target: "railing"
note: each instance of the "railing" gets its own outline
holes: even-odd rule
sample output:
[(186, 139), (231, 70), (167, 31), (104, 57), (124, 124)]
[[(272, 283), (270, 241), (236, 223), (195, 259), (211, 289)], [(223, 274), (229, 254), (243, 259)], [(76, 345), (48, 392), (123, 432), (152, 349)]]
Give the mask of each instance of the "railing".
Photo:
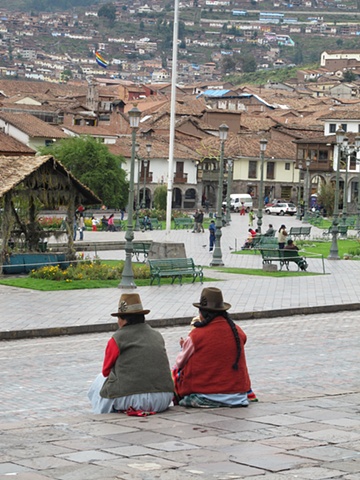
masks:
[(180, 174), (182, 173), (175, 173), (174, 176), (174, 183), (187, 183), (188, 174), (186, 173)]
[[(152, 183), (153, 179), (153, 172), (149, 172), (146, 176), (146, 183)], [(143, 184), (144, 180), (144, 175), (140, 174), (140, 183), (142, 182)]]

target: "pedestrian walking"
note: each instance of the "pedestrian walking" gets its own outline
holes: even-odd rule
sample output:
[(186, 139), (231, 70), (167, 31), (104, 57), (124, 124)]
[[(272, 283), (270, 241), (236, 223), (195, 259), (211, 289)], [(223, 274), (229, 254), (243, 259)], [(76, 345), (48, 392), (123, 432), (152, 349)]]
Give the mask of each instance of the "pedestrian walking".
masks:
[(252, 208), (249, 212), (249, 226), (252, 227), (253, 227), (253, 222), (255, 218), (255, 214)]
[(204, 214), (203, 210), (201, 210), (199, 211), (198, 220), (198, 232), (204, 233), (203, 221), (204, 219)]
[(84, 237), (85, 225), (83, 213), (81, 212), (79, 215), (79, 240), (82, 241), (83, 241)]
[(245, 216), (246, 211), (244, 202), (241, 202), (240, 213), (241, 217), (243, 215)]
[(216, 230), (215, 221), (213, 220), (211, 220), (209, 227), (209, 234), (210, 232), (209, 241), (209, 250), (210, 252), (213, 251), (213, 247), (214, 249), (216, 235), (215, 234)]
[(288, 235), (287, 230), (286, 232), (286, 227), (283, 223), (283, 225), (281, 225), (278, 231), (278, 248), (280, 249), (284, 249), (286, 240)]

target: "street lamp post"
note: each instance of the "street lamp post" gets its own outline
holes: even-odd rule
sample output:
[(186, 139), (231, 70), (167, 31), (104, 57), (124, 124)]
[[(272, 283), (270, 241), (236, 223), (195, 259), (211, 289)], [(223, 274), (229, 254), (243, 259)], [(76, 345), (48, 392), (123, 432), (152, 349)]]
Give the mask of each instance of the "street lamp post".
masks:
[(342, 223), (342, 224), (346, 226), (347, 212), (347, 207), (348, 185), (348, 163), (349, 157), (352, 153), (353, 146), (349, 146), (349, 141), (348, 137), (344, 137), (343, 142), (343, 149), (345, 156), (345, 180), (344, 184), (343, 201)]
[(224, 146), (227, 136), (229, 128), (226, 124), (219, 125), (219, 136), (221, 144), (220, 154), (219, 169), (219, 184), (218, 188), (217, 209), (216, 223), (215, 242), (215, 247), (212, 260), (209, 266), (223, 266), (222, 257), (221, 247), (222, 211), (222, 203), (223, 181), (224, 171), (223, 167), (224, 153)]
[(305, 190), (304, 209), (304, 213), (303, 222), (306, 223), (309, 221), (309, 211), (308, 213), (309, 207), (310, 187), (310, 180), (309, 169), (311, 162), (309, 156), (306, 160), (306, 173)]
[(338, 207), (339, 199), (339, 175), (340, 167), (341, 149), (341, 145), (343, 141), (345, 132), (344, 132), (341, 127), (336, 131), (337, 155), (338, 153), (336, 173), (335, 196), (334, 201), (333, 220), (331, 229), (332, 235), (332, 242), (328, 259), (331, 260), (338, 260), (340, 259), (338, 251), (337, 237), (338, 235), (338, 217), (339, 211)]
[(130, 178), (128, 202), (128, 211), (127, 228), (125, 236), (125, 262), (120, 284), (117, 286), (120, 288), (137, 288), (134, 282), (134, 278), (132, 266), (133, 244), (134, 233), (133, 230), (133, 214), (134, 192), (134, 180), (135, 158), (136, 134), (139, 124), (141, 112), (137, 107), (133, 107), (128, 114), (129, 116), (130, 126), (132, 130), (132, 146), (131, 155)]
[(137, 154), (138, 154), (139, 148), (140, 146), (137, 142), (135, 145), (135, 156), (137, 160), (138, 169), (137, 182), (137, 188), (136, 205), (135, 226), (134, 230), (136, 231), (140, 231), (139, 217), (140, 203), (140, 185), (139, 187), (140, 179), (140, 159)]
[(143, 164), (144, 170), (143, 174), (144, 178), (143, 195), (142, 202), (142, 208), (145, 209), (146, 207), (146, 185), (147, 173), (147, 169), (149, 164), (149, 160), (148, 159), (151, 152), (152, 145), (150, 144), (146, 144), (146, 148), (148, 157), (147, 159), (144, 159)]
[(298, 169), (299, 167), (299, 181), (298, 190), (297, 207), (297, 211), (296, 218), (299, 220), (301, 220), (302, 215), (301, 208), (301, 204), (300, 206), (301, 200), (301, 183), (302, 167), (303, 169), (302, 164), (299, 164)]
[(233, 160), (231, 159), (227, 159), (228, 173), (227, 194), (226, 218), (226, 225), (230, 225), (231, 221), (231, 200), (230, 193), (231, 195), (233, 176)]
[(357, 198), (357, 217), (356, 228), (359, 233), (360, 229), (360, 159), (358, 158), (358, 154), (360, 150), (360, 136), (356, 136), (355, 139), (355, 146), (357, 158), (358, 169), (359, 169), (358, 173), (358, 177)]
[(261, 230), (263, 213), (263, 207), (264, 201), (263, 188), (264, 166), (264, 158), (267, 145), (267, 140), (263, 137), (260, 141), (260, 161), (261, 159), (260, 166), (260, 185), (258, 199), (258, 210), (257, 214), (258, 220), (257, 218), (258, 233), (261, 234)]

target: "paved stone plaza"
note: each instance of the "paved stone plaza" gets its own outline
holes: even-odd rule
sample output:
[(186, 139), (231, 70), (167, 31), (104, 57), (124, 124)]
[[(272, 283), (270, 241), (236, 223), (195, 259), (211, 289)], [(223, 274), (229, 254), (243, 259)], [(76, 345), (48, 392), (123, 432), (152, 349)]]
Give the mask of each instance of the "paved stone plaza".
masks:
[[(327, 275), (281, 279), (261, 277), (233, 276), (210, 271), (219, 281), (211, 284), (222, 288), (225, 300), (233, 304), (230, 313), (265, 312), (262, 318), (239, 321), (248, 336), (247, 359), (254, 390), (260, 401), (246, 408), (201, 410), (172, 407), (167, 412), (146, 418), (130, 417), (121, 414), (93, 415), (86, 397), (87, 389), (101, 367), (104, 349), (110, 333), (34, 338), (0, 342), (0, 353), (2, 369), (0, 424), (0, 479), (39, 480), (51, 479), (68, 480), (239, 479), (244, 478), (276, 480), (295, 479), (338, 479), (354, 480), (360, 478), (359, 355), (359, 315), (357, 311), (340, 311), (336, 313), (316, 313), (325, 308), (355, 308), (359, 300), (359, 262), (325, 262)], [(62, 292), (35, 292), (0, 286), (1, 311), (0, 331), (16, 331), (67, 326), (95, 325), (114, 322), (109, 315), (116, 307), (121, 290), (115, 289)], [(195, 312), (192, 302), (198, 301), (202, 286), (197, 284), (138, 288), (145, 307), (152, 310), (148, 318), (155, 320), (192, 316)], [(243, 242), (247, 228), (246, 220), (236, 215), (231, 226), (223, 230), (223, 259), (227, 266), (261, 266), (261, 258), (255, 255), (243, 256), (232, 255), (230, 249)], [(205, 266), (212, 259), (207, 249), (209, 235), (179, 231), (171, 233), (171, 240), (185, 241), (187, 254)], [(188, 333), (188, 326), (161, 327), (171, 364), (179, 350), (178, 339)], [(125, 234), (86, 232), (87, 240), (108, 239)], [(294, 218), (264, 217), (278, 227), (282, 222), (289, 226), (299, 223)], [(310, 271), (322, 272), (321, 260), (310, 260)], [(124, 252), (101, 252), (101, 258), (120, 258)], [(164, 231), (150, 233), (159, 240), (165, 236)], [(273, 319), (265, 311), (278, 312)]]

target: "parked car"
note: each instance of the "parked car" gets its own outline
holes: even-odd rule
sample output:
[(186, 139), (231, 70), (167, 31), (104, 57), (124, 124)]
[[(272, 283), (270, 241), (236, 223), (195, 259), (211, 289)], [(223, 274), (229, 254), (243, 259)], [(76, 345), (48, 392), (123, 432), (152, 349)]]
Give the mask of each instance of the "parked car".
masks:
[(276, 205), (280, 203), (287, 203), (287, 200), (283, 199), (273, 199), (273, 200), (265, 205), (265, 208)]
[(288, 214), (292, 216), (296, 214), (297, 213), (297, 209), (294, 203), (278, 203), (272, 206), (266, 206), (265, 213), (270, 214), (275, 213), (275, 214), (283, 216), (283, 215)]

